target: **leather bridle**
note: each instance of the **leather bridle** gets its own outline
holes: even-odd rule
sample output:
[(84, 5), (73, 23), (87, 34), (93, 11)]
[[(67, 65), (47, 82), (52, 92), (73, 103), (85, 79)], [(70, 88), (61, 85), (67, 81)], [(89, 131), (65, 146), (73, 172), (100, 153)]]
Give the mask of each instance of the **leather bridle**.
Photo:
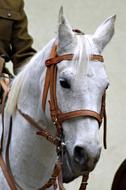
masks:
[[(101, 109), (100, 113), (98, 113), (92, 110), (82, 109), (69, 112), (65, 112), (65, 113), (60, 110), (57, 103), (56, 89), (57, 71), (57, 66), (61, 61), (66, 60), (71, 61), (73, 58), (74, 54), (57, 55), (57, 44), (56, 46), (54, 42), (50, 55), (50, 58), (45, 61), (46, 68), (47, 66), (45, 81), (42, 99), (42, 108), (45, 113), (45, 110), (47, 98), (48, 93), (50, 92), (50, 98), (49, 102), (50, 108), (50, 113), (53, 124), (56, 126), (56, 132), (57, 130), (56, 136), (52, 136), (48, 131), (44, 129), (35, 122), (35, 120), (17, 108), (18, 112), (29, 122), (31, 126), (38, 130), (36, 135), (40, 135), (47, 139), (47, 140), (57, 146), (57, 153), (61, 152), (62, 146), (61, 140), (62, 130), (62, 124), (64, 121), (79, 117), (90, 117), (98, 121), (100, 127), (101, 123), (104, 118), (104, 148), (107, 148), (106, 141), (106, 130), (107, 122), (106, 118), (105, 99), (105, 92), (102, 98)], [(2, 146), (0, 148), (0, 165), (11, 190), (17, 190), (17, 185), (11, 172), (11, 170), (9, 166), (9, 146), (11, 137), (12, 119), (11, 117), (11, 119), (8, 140), (6, 152), (6, 161), (4, 161), (2, 154)], [(46, 184), (42, 186), (39, 190), (44, 190), (48, 188), (53, 185), (56, 189), (56, 179), (58, 179), (58, 182), (59, 190), (64, 190), (64, 188), (62, 184), (61, 167), (61, 166), (58, 161), (55, 166), (53, 173), (51, 177)], [(87, 182), (89, 174), (85, 175), (83, 175), (82, 181), (79, 190), (86, 190)], [(100, 55), (91, 55), (90, 57), (90, 61), (98, 61), (102, 62), (104, 61), (102, 56)], [(3, 105), (4, 105), (5, 99), (4, 97)], [(1, 142), (1, 146), (4, 143), (2, 142)], [(3, 128), (4, 126), (4, 121), (3, 123)]]
[[(102, 123), (103, 118), (104, 120), (104, 134), (103, 141), (105, 150), (107, 148), (106, 139), (107, 120), (106, 115), (105, 103), (106, 95), (106, 91), (104, 94), (102, 98), (101, 109), (100, 113), (98, 113), (92, 110), (82, 109), (69, 112), (65, 112), (65, 113), (60, 110), (57, 103), (56, 89), (57, 71), (57, 64), (64, 60), (71, 61), (73, 58), (74, 54), (57, 55), (57, 44), (56, 46), (54, 42), (50, 55), (50, 58), (44, 62), (47, 68), (46, 74), (44, 87), (42, 99), (42, 108), (44, 112), (45, 112), (47, 97), (49, 91), (50, 93), (50, 98), (49, 102), (50, 108), (50, 113), (52, 121), (55, 126), (57, 130), (57, 137), (61, 138), (62, 128), (62, 124), (64, 121), (79, 117), (90, 117), (98, 121), (100, 127)], [(80, 190), (86, 190), (87, 182), (89, 175), (88, 173), (87, 175), (83, 175), (81, 185), (79, 189)], [(99, 55), (91, 55), (90, 57), (90, 61), (97, 61), (104, 62), (103, 56)], [(62, 146), (58, 148), (62, 150)]]

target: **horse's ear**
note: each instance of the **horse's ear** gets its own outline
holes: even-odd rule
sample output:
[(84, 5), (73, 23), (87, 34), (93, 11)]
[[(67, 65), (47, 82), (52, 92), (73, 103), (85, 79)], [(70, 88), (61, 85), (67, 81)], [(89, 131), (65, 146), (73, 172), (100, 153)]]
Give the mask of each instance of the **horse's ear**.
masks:
[(110, 17), (101, 24), (97, 29), (93, 36), (93, 39), (96, 44), (97, 48), (98, 48), (99, 52), (103, 52), (102, 51), (107, 44), (111, 39), (114, 33), (114, 26), (116, 18), (116, 15), (115, 15), (111, 17)]
[(61, 7), (59, 13), (59, 19), (58, 34), (58, 41), (59, 51), (61, 52), (62, 50), (67, 51), (69, 45), (71, 45), (74, 41), (75, 34), (74, 33), (72, 30), (72, 28), (68, 21), (64, 15), (63, 11), (63, 7)]

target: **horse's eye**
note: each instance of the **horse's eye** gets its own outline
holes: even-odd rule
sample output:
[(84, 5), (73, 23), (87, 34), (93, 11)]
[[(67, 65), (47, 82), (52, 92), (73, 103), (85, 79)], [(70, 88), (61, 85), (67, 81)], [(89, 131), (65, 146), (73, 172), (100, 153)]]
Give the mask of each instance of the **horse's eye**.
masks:
[(60, 84), (63, 88), (70, 89), (70, 85), (68, 81), (65, 79), (60, 79)]

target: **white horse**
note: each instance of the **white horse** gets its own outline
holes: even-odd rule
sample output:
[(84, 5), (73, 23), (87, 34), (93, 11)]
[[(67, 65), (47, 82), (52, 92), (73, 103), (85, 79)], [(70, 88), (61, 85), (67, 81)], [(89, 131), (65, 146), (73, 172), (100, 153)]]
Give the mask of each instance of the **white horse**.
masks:
[[(88, 109), (99, 113), (101, 108), (101, 100), (105, 90), (109, 83), (104, 64), (99, 61), (90, 61), (90, 54), (100, 54), (106, 45), (112, 38), (114, 31), (115, 16), (110, 17), (102, 24), (101, 24), (93, 35), (78, 35), (72, 31), (71, 27), (64, 15), (62, 9), (61, 10), (59, 16), (59, 20), (58, 35), (46, 45), (46, 47), (36, 55), (24, 69), (19, 74), (14, 80), (12, 86), (9, 96), (5, 112), (5, 130), (3, 146), (3, 158), (6, 142), (7, 134), (9, 126), (10, 115), (12, 115), (12, 133), (9, 150), (9, 160), (12, 173), (18, 186), (25, 190), (37, 190), (44, 184), (47, 182), (51, 175), (57, 158), (55, 146), (42, 137), (36, 135), (36, 129), (31, 127), (31, 126), (19, 113), (16, 108), (17, 107), (25, 113), (31, 116), (42, 128), (47, 129), (51, 134), (55, 134), (55, 129), (51, 120), (48, 101), (50, 97), (47, 97), (46, 112), (44, 113), (41, 105), (46, 69), (45, 62), (49, 57), (52, 47), (54, 43), (58, 44), (57, 51), (58, 55), (73, 53), (74, 57), (72, 61), (63, 61), (58, 64), (57, 79), (56, 86), (57, 84), (57, 100), (59, 108), (64, 112), (68, 112), (81, 109)], [(89, 172), (93, 170), (100, 156), (101, 148), (99, 137), (99, 124), (94, 118), (86, 117), (78, 117), (73, 119), (63, 122), (62, 128), (63, 130), (64, 142), (66, 145), (66, 149), (65, 158), (67, 163), (64, 162), (63, 173), (63, 178), (65, 182), (68, 182), (88, 171)], [(10, 189), (1, 170), (0, 171), (0, 190), (6, 190)]]

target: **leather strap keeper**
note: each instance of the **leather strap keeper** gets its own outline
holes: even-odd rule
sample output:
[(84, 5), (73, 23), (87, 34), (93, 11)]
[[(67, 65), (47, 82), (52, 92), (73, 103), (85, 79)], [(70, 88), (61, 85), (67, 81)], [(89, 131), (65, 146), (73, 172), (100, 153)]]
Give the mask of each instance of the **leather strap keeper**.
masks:
[(59, 63), (64, 60), (72, 60), (74, 55), (72, 54), (67, 54), (59, 56), (58, 56), (51, 58), (47, 60), (46, 61), (45, 63), (47, 67), (51, 65), (55, 65)]
[(90, 60), (93, 61), (97, 61), (104, 62), (104, 60), (103, 56), (99, 55), (93, 55), (95, 54), (91, 55)]

